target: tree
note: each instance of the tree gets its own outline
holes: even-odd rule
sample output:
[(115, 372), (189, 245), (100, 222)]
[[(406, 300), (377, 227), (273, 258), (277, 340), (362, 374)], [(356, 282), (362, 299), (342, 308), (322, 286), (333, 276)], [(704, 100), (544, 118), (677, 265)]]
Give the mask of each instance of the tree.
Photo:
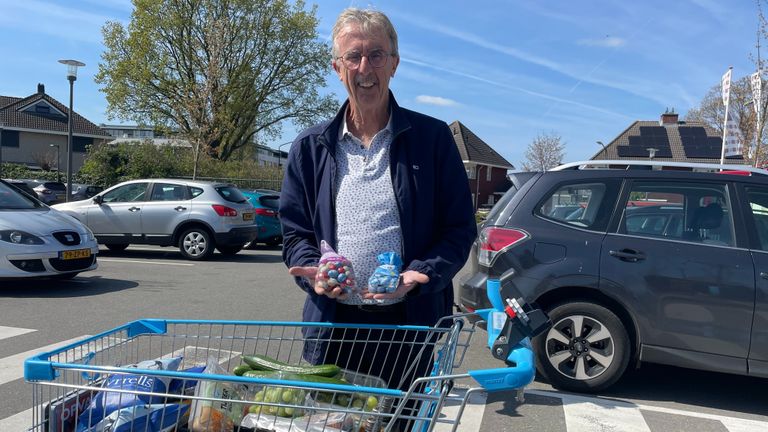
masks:
[(262, 139), (279, 137), (284, 121), (290, 121), (299, 127), (304, 127), (332, 114), (339, 106), (334, 95), (319, 96), (330, 68), (328, 44), (318, 41), (316, 7), (306, 12), (303, 1), (297, 1), (292, 7), (287, 0), (133, 0), (134, 10), (127, 28), (117, 21), (108, 21), (102, 29), (105, 48), (96, 78), (106, 96), (109, 117), (155, 125), (178, 133), (193, 144), (197, 159), (201, 151), (224, 161), (236, 150), (250, 144), (255, 133)]
[(564, 154), (564, 147), (565, 143), (562, 140), (561, 136), (554, 133), (548, 134), (539, 134), (529, 145), (525, 153), (526, 161), (521, 164), (524, 171), (545, 171), (561, 164)]
[[(744, 160), (750, 161), (758, 159), (764, 160), (762, 148), (754, 148), (751, 152), (745, 150), (750, 148), (756, 134), (756, 116), (752, 105), (753, 101), (752, 91), (750, 85), (750, 77), (746, 76), (732, 82), (730, 87), (729, 106), (729, 119), (737, 119), (745, 148)], [(721, 83), (710, 88), (698, 106), (689, 110), (685, 117), (685, 121), (698, 121), (715, 130), (722, 135), (724, 126), (725, 106), (722, 101)]]

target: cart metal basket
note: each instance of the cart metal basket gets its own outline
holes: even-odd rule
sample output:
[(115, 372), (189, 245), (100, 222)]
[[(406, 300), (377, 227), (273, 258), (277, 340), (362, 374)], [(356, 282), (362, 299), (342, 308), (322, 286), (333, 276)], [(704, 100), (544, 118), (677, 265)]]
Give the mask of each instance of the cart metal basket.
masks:
[[(527, 340), (505, 349), (506, 368), (455, 373), (455, 369), (461, 365), (475, 328), (466, 314), (446, 317), (434, 327), (284, 322), (149, 319), (134, 321), (62, 348), (30, 358), (25, 363), (25, 379), (33, 385), (33, 432), (109, 431), (116, 432), (192, 431), (196, 432), (265, 431), (339, 432), (344, 431), (407, 431), (456, 430), (469, 397), (473, 392), (523, 388), (534, 378), (533, 357)], [(342, 381), (306, 380), (304, 375), (238, 376), (232, 372), (243, 363), (243, 356), (262, 355), (300, 368), (316, 364), (340, 365)], [(462, 380), (471, 388), (462, 392), (451, 391)], [(478, 312), (490, 325), (492, 310)], [(154, 360), (158, 367), (147, 367), (147, 360)], [(489, 325), (489, 345), (494, 340)], [(176, 360), (173, 368), (161, 367)], [(115, 408), (110, 414), (107, 404)]]

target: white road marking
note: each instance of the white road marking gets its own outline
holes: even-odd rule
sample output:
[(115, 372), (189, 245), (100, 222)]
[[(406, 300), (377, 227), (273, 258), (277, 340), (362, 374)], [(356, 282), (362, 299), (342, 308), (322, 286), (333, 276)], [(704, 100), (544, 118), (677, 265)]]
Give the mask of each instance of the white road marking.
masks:
[(27, 410), (13, 415), (4, 419), (0, 420), (0, 430), (11, 432), (22, 432), (26, 431), (33, 426), (32, 421), (33, 409), (31, 408)]
[(31, 356), (44, 352), (50, 351), (72, 343), (87, 337), (86, 335), (79, 337), (38, 348), (24, 352), (0, 359), (0, 385), (24, 377), (24, 361)]
[(121, 259), (103, 258), (99, 258), (98, 261), (101, 262), (137, 263), (144, 264), (162, 265), (179, 266), (193, 266), (196, 264), (188, 263), (162, 262), (147, 260), (141, 260)]
[[(662, 407), (591, 397), (537, 390), (526, 390), (526, 394), (531, 394), (562, 399), (568, 432), (597, 431), (650, 431), (640, 411), (649, 411), (712, 420), (721, 422), (729, 432), (750, 432), (760, 430), (768, 430), (768, 422), (704, 413)], [(615, 416), (613, 412), (622, 412), (622, 416)], [(636, 419), (640, 415), (640, 422)]]
[[(460, 424), (457, 430), (464, 431), (480, 431), (486, 403), (487, 395), (485, 391), (471, 393), (460, 420)], [(441, 417), (455, 420), (460, 406), (458, 402), (454, 401), (450, 401), (441, 409)], [(435, 432), (452, 431), (453, 424), (442, 423), (437, 423), (434, 429)], [(456, 387), (450, 394), (450, 397), (457, 397), (464, 398), (468, 389)]]
[(14, 327), (0, 326), (0, 340), (17, 336), (24, 334), (33, 332), (38, 331), (34, 329), (30, 329)]

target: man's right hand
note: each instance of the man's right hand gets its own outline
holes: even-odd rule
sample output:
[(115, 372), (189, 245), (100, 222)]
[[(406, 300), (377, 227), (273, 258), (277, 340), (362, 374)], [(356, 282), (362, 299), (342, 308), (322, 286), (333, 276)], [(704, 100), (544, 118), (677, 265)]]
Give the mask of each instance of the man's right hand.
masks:
[(346, 297), (343, 291), (338, 285), (331, 290), (326, 290), (317, 284), (315, 278), (318, 270), (318, 266), (296, 266), (289, 268), (288, 272), (292, 276), (299, 277), (303, 277), (307, 279), (313, 287), (316, 294), (319, 295), (325, 295), (333, 299)]

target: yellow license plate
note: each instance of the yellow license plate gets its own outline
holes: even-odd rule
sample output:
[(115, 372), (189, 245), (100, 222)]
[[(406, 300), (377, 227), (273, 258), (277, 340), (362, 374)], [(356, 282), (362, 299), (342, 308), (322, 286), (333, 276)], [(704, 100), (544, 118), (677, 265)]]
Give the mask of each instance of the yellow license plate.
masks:
[(61, 258), (63, 260), (67, 260), (85, 258), (89, 258), (91, 255), (91, 249), (80, 249), (78, 250), (64, 251), (60, 252)]
[(254, 220), (254, 213), (243, 213), (243, 220), (245, 221), (249, 221)]

